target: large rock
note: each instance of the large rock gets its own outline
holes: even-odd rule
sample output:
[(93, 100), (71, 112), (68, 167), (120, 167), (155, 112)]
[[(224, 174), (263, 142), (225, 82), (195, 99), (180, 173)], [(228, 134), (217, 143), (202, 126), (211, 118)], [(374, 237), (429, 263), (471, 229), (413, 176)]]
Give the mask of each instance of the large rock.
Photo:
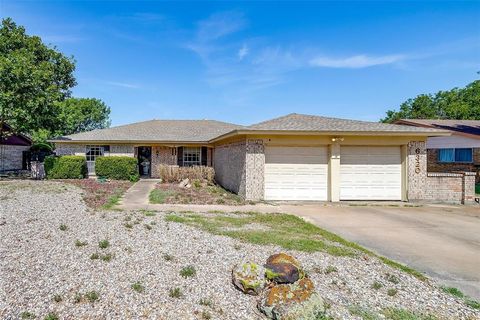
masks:
[(269, 257), (265, 265), (266, 271), (266, 276), (268, 280), (277, 283), (293, 283), (306, 276), (300, 263), (293, 257), (284, 253), (278, 253), (280, 254), (275, 254)]
[(235, 266), (232, 271), (232, 281), (235, 286), (244, 293), (254, 295), (258, 295), (262, 291), (265, 286), (266, 282), (265, 275), (265, 270), (263, 267), (256, 264), (252, 262), (246, 262)]
[(280, 320), (314, 320), (318, 319), (325, 314), (325, 305), (321, 296), (314, 291), (314, 284), (309, 278), (304, 278), (293, 284), (282, 284), (276, 285), (269, 289), (264, 291), (258, 305), (259, 310), (271, 319)]

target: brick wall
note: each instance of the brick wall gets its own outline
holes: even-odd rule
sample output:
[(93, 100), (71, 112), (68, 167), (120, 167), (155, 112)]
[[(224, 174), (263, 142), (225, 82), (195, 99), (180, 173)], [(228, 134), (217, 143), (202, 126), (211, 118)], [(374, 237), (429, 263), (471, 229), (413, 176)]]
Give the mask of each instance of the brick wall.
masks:
[(427, 180), (426, 189), (424, 193), (423, 200), (434, 202), (439, 201), (444, 202), (459, 203), (463, 202), (463, 173), (428, 173)]
[(130, 145), (124, 144), (122, 145), (110, 145), (110, 152), (107, 154), (105, 155), (110, 156), (124, 156), (135, 157), (135, 150), (133, 145)]
[(262, 200), (264, 197), (264, 179), (265, 157), (265, 148), (264, 143), (262, 139), (248, 139), (246, 146), (246, 194), (245, 198), (248, 200)]
[(215, 173), (215, 178), (216, 182), (223, 186), (223, 187), (244, 197), (246, 196), (246, 140), (240, 140), (233, 142), (224, 144), (215, 147), (213, 158), (213, 161)]
[[(55, 143), (55, 151), (58, 156), (65, 155), (78, 155), (85, 156), (86, 150), (86, 144), (77, 144), (59, 143)], [(111, 144), (110, 147), (110, 151), (104, 155), (109, 156), (128, 156), (135, 157), (134, 150), (134, 146), (127, 144)]]
[(478, 174), (470, 172), (466, 172), (464, 176), (464, 182), (463, 193), (464, 191), (463, 197), (464, 203), (473, 203), (475, 200), (476, 195), (475, 194), (475, 185), (476, 177), (478, 177)]
[[(427, 152), (425, 142), (421, 141), (411, 141), (407, 147), (407, 153), (408, 201), (415, 201), (441, 202), (462, 203), (466, 203), (474, 201), (475, 177), (475, 173), (469, 172), (430, 172), (427, 168)], [(428, 157), (429, 161), (434, 156), (432, 152), (428, 152)]]
[(172, 147), (162, 146), (152, 146), (151, 167), (151, 176), (157, 178), (159, 177), (158, 170), (159, 165), (163, 164), (170, 165), (177, 165), (177, 157), (176, 148)]
[(476, 170), (474, 164), (475, 163), (480, 164), (480, 154), (479, 149), (475, 149), (474, 155), (474, 163), (445, 163), (439, 162), (438, 159), (439, 149), (427, 149), (428, 157), (428, 172), (450, 172), (455, 171), (472, 172)]
[(408, 180), (407, 184), (408, 188), (408, 200), (424, 200), (424, 192), (426, 188), (427, 184), (427, 166), (426, 143), (423, 141), (411, 141), (407, 147), (407, 174)]
[(477, 172), (476, 181), (480, 184), (480, 172), (477, 171), (478, 166), (480, 166), (480, 148), (473, 148), (473, 163), (444, 163), (438, 162), (438, 153), (439, 153), (438, 149), (428, 149), (427, 151), (428, 157), (427, 161), (428, 171), (431, 172), (452, 172), (457, 171), (468, 172)]
[(82, 144), (73, 144), (59, 143), (55, 143), (55, 151), (56, 155), (62, 156), (63, 155), (85, 155), (85, 148), (86, 146)]
[(23, 151), (26, 151), (30, 149), (30, 146), (6, 145), (0, 145), (0, 171), (7, 170), (18, 170), (22, 169), (23, 155)]
[(475, 173), (467, 172), (465, 173), (428, 173), (427, 178), (427, 188), (425, 191), (423, 200), (435, 202), (467, 203), (473, 202), (475, 197)]

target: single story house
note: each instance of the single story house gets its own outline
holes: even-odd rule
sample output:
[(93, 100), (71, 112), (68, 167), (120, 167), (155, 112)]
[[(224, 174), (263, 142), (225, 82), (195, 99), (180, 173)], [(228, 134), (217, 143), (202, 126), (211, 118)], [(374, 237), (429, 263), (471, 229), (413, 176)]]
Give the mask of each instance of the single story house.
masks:
[(426, 162), (426, 142), (429, 137), (450, 135), (449, 131), (437, 129), (332, 118), (311, 115), (291, 114), (249, 126), (243, 126), (211, 120), (153, 120), (61, 137), (54, 140), (57, 155), (86, 155), (89, 171), (93, 175), (95, 157), (102, 156), (126, 155), (138, 158), (141, 172), (153, 177), (158, 177), (157, 169), (160, 164), (185, 166), (196, 165), (214, 166), (216, 181), (225, 188), (251, 200), (304, 200), (327, 201), (354, 200), (425, 200), (461, 202), (473, 200), (473, 193), (470, 189), (471, 179), (469, 175), (454, 177), (457, 193), (444, 192), (452, 199), (439, 199), (437, 178), (428, 177)]
[(429, 172), (447, 172), (464, 171), (477, 172), (477, 182), (480, 182), (480, 120), (437, 120), (415, 119), (401, 119), (395, 123), (426, 128), (433, 128), (451, 131), (451, 136), (431, 137), (427, 138), (427, 167)]
[(26, 160), (25, 151), (29, 150), (32, 144), (31, 140), (28, 136), (21, 134), (13, 134), (11, 128), (7, 123), (3, 123), (3, 131), (7, 133), (4, 138), (0, 140), (0, 172), (12, 171), (26, 169)]

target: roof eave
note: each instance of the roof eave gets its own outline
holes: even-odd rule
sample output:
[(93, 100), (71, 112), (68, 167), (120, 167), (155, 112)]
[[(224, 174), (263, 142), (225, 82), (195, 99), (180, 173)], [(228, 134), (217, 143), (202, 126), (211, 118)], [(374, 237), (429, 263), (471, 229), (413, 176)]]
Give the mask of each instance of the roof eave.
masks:
[(365, 136), (413, 136), (429, 137), (440, 136), (450, 136), (452, 132), (444, 130), (439, 130), (430, 132), (414, 131), (394, 131), (396, 132), (388, 131), (316, 131), (294, 130), (234, 130), (230, 132), (215, 138), (209, 141), (211, 143), (217, 142), (237, 135), (316, 135), (320, 136), (325, 135), (330, 135)]
[(209, 144), (209, 141), (183, 141), (161, 140), (72, 140), (52, 139), (48, 140), (48, 142), (55, 143), (61, 143), (84, 144), (109, 144), (107, 143), (114, 144), (148, 144), (146, 145), (155, 144), (163, 144), (176, 145), (183, 144), (196, 145), (196, 144), (200, 145), (204, 145)]

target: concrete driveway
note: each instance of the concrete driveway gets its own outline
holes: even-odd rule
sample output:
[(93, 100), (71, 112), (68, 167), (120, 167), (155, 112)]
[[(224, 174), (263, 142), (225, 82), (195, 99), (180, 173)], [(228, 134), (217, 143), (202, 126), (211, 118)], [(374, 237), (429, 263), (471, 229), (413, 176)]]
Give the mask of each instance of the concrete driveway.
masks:
[(358, 243), (382, 255), (412, 267), (423, 272), (447, 286), (457, 287), (467, 294), (480, 300), (480, 207), (442, 206), (427, 206), (415, 208), (403, 207), (349, 206), (324, 206), (316, 205), (290, 206), (284, 205), (281, 210), (298, 215), (321, 227), (338, 234), (347, 239)]
[(367, 206), (363, 203), (352, 203), (331, 204), (323, 203), (311, 204), (301, 203), (296, 205), (291, 203), (261, 204), (229, 207), (225, 205), (183, 205), (149, 204), (148, 195), (158, 181), (149, 179), (139, 181), (127, 191), (118, 207), (127, 210), (144, 209), (163, 211), (185, 210), (199, 212), (205, 212), (209, 210), (277, 212), (296, 214), (321, 227), (359, 244), (379, 254), (412, 267), (427, 274), (442, 284), (459, 288), (465, 293), (480, 300), (480, 206), (440, 206), (427, 205), (420, 207), (403, 207), (403, 203), (376, 203), (371, 203)]

